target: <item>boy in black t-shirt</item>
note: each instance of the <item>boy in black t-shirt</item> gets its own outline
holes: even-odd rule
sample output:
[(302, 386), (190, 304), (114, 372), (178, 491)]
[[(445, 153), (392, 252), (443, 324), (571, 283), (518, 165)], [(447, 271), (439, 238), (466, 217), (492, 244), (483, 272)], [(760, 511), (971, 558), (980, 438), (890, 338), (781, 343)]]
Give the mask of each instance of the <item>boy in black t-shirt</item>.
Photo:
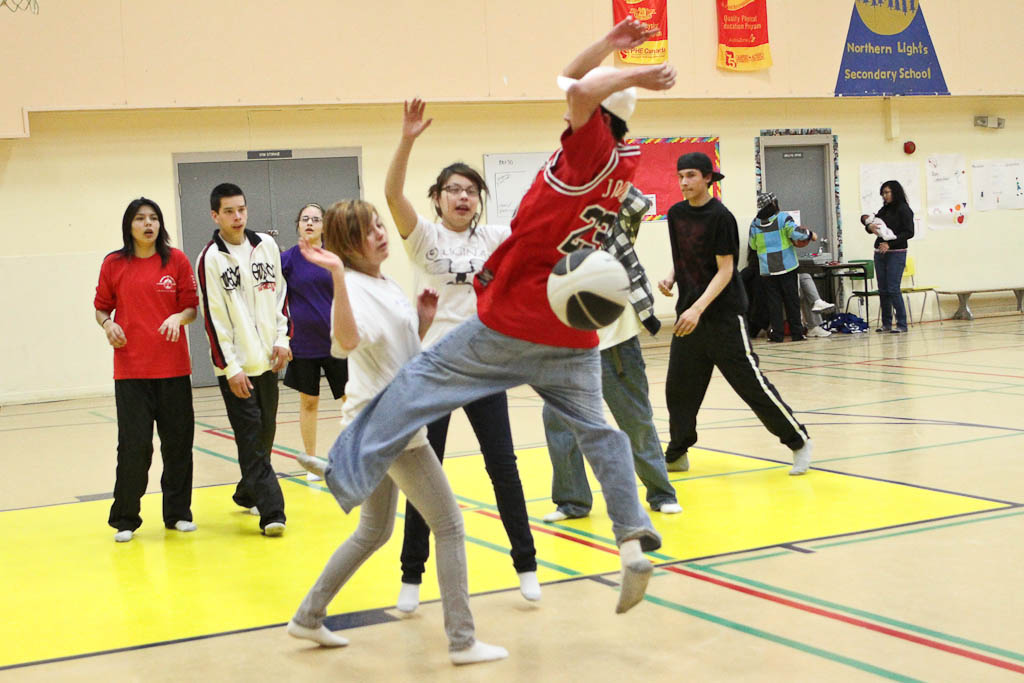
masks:
[(702, 153), (690, 153), (679, 157), (677, 164), (678, 180), (684, 199), (669, 209), (668, 222), (674, 269), (659, 285), (660, 292), (670, 297), (673, 284), (680, 285), (666, 384), (666, 396), (670, 419), (670, 443), (665, 453), (669, 471), (685, 471), (689, 468), (687, 449), (697, 442), (696, 419), (714, 368), (718, 368), (732, 387), (751, 408), (766, 427), (794, 452), (791, 475), (802, 475), (808, 470), (812, 451), (812, 443), (808, 434), (759, 368), (758, 359), (751, 349), (744, 318), (747, 302), (736, 268), (739, 245), (737, 222), (730, 211), (709, 193), (709, 185), (725, 177), (714, 170), (709, 157)]

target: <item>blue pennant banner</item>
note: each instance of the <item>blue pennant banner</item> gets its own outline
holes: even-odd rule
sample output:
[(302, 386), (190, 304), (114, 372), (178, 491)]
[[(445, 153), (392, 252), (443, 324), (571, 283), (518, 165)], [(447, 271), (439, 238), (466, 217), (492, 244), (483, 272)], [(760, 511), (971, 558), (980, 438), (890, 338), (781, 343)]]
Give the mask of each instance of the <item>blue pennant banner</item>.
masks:
[(920, 5), (920, 0), (855, 0), (850, 25), (835, 89), (835, 96), (945, 95), (949, 93)]

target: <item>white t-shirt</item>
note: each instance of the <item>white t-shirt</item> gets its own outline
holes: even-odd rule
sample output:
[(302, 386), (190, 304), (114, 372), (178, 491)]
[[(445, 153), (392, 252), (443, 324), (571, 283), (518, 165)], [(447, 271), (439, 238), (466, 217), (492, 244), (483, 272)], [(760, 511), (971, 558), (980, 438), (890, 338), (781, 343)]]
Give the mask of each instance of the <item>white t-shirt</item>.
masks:
[(627, 303), (624, 311), (616, 321), (605, 327), (597, 330), (599, 341), (599, 350), (602, 351), (622, 343), (638, 335), (640, 331), (640, 321), (631, 303)]
[[(395, 281), (385, 276), (376, 278), (354, 270), (345, 270), (345, 283), (360, 339), (358, 347), (348, 352), (339, 345), (332, 330), (332, 356), (348, 358), (347, 398), (342, 407), (342, 429), (346, 427), (377, 394), (388, 385), (405, 363), (418, 354), (421, 348), (418, 332), (418, 316), (405, 294)], [(426, 428), (422, 427), (410, 440), (405, 449), (427, 445)]]
[(416, 268), (415, 286), (417, 294), (426, 286), (435, 289), (439, 295), (437, 313), (423, 341), (423, 347), (429, 347), (456, 326), (476, 313), (476, 296), (472, 281), (491, 254), (510, 234), (510, 227), (497, 225), (478, 225), (471, 238), (469, 229), (459, 232), (452, 231), (440, 224), (431, 223), (419, 215), (415, 228), (403, 242), (407, 253)]

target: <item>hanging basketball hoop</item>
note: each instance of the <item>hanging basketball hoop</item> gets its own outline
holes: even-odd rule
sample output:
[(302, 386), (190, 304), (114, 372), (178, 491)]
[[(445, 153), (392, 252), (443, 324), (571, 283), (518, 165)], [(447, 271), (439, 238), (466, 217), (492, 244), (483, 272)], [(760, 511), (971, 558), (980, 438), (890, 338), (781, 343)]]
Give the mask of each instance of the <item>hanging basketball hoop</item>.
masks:
[(39, 11), (38, 0), (0, 0), (0, 6), (12, 12), (15, 12), (25, 10), (31, 10), (33, 14), (38, 14)]

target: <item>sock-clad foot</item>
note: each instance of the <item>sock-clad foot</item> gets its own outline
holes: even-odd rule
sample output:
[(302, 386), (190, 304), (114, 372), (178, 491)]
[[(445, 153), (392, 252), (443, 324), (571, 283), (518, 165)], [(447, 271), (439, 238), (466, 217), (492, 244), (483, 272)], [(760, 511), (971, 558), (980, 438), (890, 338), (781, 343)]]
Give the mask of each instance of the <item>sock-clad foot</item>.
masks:
[(114, 541), (120, 543), (131, 541), (133, 537), (133, 530), (121, 530), (114, 534)]
[(487, 644), (477, 640), (472, 647), (462, 650), (450, 652), (451, 661), (456, 665), (461, 665), (499, 660), (508, 657), (508, 651), (504, 648), (499, 646)]
[(541, 598), (541, 588), (537, 576), (536, 571), (520, 572), (518, 575), (520, 586), (520, 592), (526, 600), (533, 601), (539, 601)]
[(671, 472), (684, 472), (689, 470), (688, 454), (685, 453), (676, 460), (666, 462), (666, 469)]
[(260, 516), (260, 513), (257, 506), (253, 506), (247, 509), (248, 514), (255, 516)]
[(174, 525), (174, 529), (181, 532), (192, 532), (196, 530), (197, 526), (194, 522), (185, 520), (178, 520)]
[(282, 522), (270, 522), (264, 527), (262, 532), (265, 536), (272, 537), (277, 537), (282, 536), (285, 531), (285, 524)]
[(615, 613), (622, 614), (640, 602), (643, 598), (650, 578), (653, 572), (653, 564), (643, 555), (639, 540), (634, 539), (624, 542), (619, 549), (620, 558), (622, 565), (622, 576), (619, 599)]
[(792, 476), (803, 475), (808, 471), (813, 450), (813, 443), (809, 438), (801, 448), (793, 451), (794, 464), (789, 473)]
[(295, 457), (299, 463), (303, 468), (321, 478), (323, 478), (326, 467), (326, 462), (319, 458), (304, 453), (300, 453)]
[(313, 641), (324, 647), (340, 647), (348, 645), (349, 641), (344, 637), (336, 635), (322, 624), (316, 629), (307, 628), (296, 623), (294, 619), (289, 621), (286, 628), (289, 635), (299, 639), (304, 639)]
[(322, 477), (312, 472), (307, 472), (305, 477), (306, 481), (310, 482), (323, 481)]
[(678, 514), (683, 512), (683, 508), (676, 502), (674, 502), (661, 504), (656, 511), (666, 514)]
[(417, 609), (419, 602), (420, 584), (410, 584), (402, 582), (400, 592), (396, 605), (397, 609), (404, 613), (412, 613)]

